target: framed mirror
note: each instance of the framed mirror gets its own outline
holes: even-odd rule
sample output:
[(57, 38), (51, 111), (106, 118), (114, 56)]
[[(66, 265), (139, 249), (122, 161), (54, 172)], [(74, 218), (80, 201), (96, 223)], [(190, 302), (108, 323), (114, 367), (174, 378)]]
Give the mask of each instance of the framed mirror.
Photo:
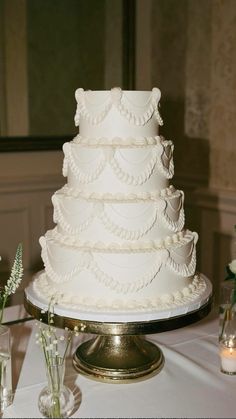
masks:
[(0, 91), (0, 152), (21, 151), (54, 150), (61, 149), (63, 143), (73, 137), (76, 132), (73, 119), (76, 107), (74, 92), (79, 86), (85, 89), (98, 90), (109, 89), (114, 86), (120, 86), (124, 89), (134, 89), (135, 39), (135, 0), (50, 0), (46, 2), (42, 0), (0, 0)]

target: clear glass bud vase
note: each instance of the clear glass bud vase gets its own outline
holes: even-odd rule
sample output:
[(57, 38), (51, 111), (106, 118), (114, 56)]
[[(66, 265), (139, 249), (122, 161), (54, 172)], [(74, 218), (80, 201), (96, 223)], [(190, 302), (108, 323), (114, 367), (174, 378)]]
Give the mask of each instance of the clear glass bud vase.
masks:
[(0, 404), (1, 414), (5, 409), (5, 408), (11, 404), (13, 399), (12, 386), (12, 380), (11, 357), (11, 344), (10, 337), (11, 339), (10, 329), (6, 326), (0, 324)]
[(228, 280), (223, 282), (221, 287), (220, 314), (220, 324), (219, 337), (220, 349), (221, 367), (221, 371), (226, 374), (232, 375), (236, 375), (236, 280)]
[(69, 417), (73, 410), (74, 406), (74, 396), (72, 392), (69, 388), (64, 385), (65, 362), (62, 358), (58, 357), (52, 360), (54, 361), (50, 365), (46, 365), (46, 373), (48, 382), (47, 386), (43, 388), (39, 396), (38, 402), (38, 406), (40, 411), (44, 417), (53, 418), (60, 418)]

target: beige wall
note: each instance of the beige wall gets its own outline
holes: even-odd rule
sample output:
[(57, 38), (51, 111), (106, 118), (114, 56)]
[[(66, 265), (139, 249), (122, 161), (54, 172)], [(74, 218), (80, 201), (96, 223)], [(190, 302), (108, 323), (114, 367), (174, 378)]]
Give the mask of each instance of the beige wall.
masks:
[[(175, 147), (175, 176), (172, 182), (185, 191), (186, 226), (199, 232), (198, 253), (198, 268), (207, 274), (214, 284), (217, 298), (219, 290), (219, 283), (225, 276), (225, 266), (232, 257), (236, 257), (236, 248), (234, 230), (236, 222), (236, 141), (235, 137), (236, 125), (236, 5), (235, 0), (137, 0), (137, 46), (136, 89), (149, 89), (154, 86), (159, 86), (162, 92), (161, 111), (164, 121), (164, 126), (161, 132), (168, 138), (173, 140)], [(145, 39), (141, 38), (144, 33)]]
[[(137, 60), (138, 66), (136, 70), (137, 89), (146, 89), (156, 85), (160, 87), (162, 92), (161, 109), (165, 123), (162, 133), (175, 140), (175, 149), (176, 175), (181, 176), (188, 176), (199, 184), (204, 184), (211, 188), (231, 190), (235, 191), (236, 187), (236, 141), (235, 137), (236, 127), (236, 15), (235, 0), (137, 0), (138, 7), (137, 30)], [(146, 34), (145, 42), (140, 34)]]

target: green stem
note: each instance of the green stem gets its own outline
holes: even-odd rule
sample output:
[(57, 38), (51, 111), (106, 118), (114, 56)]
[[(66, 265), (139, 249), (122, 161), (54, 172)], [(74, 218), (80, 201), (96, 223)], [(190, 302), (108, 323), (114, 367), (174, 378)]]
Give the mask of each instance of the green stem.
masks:
[(3, 298), (2, 307), (1, 306), (0, 321), (0, 325), (2, 324), (3, 314), (5, 306), (7, 301), (8, 296), (6, 293)]
[(61, 384), (61, 374), (60, 376), (58, 365), (55, 366), (56, 370), (56, 376), (55, 378), (50, 366), (48, 366), (49, 380), (50, 380), (49, 387), (51, 392), (52, 398), (52, 405), (50, 411), (50, 417), (55, 418), (60, 418), (61, 416), (60, 394)]
[(72, 339), (72, 335), (71, 332), (68, 338), (66, 347), (64, 353), (62, 360), (62, 364), (63, 363), (65, 362), (65, 358), (70, 344)]
[(2, 386), (2, 381), (3, 367), (3, 362), (5, 361), (0, 361), (0, 386)]

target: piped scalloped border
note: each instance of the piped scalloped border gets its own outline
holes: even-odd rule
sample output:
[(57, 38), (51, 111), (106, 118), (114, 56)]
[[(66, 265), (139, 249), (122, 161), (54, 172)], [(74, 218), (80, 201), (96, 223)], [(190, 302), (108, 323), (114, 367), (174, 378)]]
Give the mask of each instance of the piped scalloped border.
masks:
[[(88, 216), (85, 220), (76, 226), (72, 226), (70, 222), (65, 215), (65, 213), (69, 213), (64, 209), (63, 202), (64, 195), (54, 194), (52, 198), (52, 202), (54, 207), (54, 211), (53, 218), (55, 223), (59, 224), (62, 229), (65, 233), (73, 236), (77, 236), (82, 232), (89, 228), (96, 218), (102, 224), (105, 229), (115, 236), (127, 240), (137, 240), (146, 235), (156, 224), (164, 226), (170, 231), (177, 232), (183, 229), (185, 220), (183, 203), (184, 201), (184, 193), (179, 190), (179, 204), (177, 210), (174, 210), (169, 199), (160, 197), (158, 201), (152, 204), (153, 207), (151, 216), (137, 229), (130, 229), (122, 227), (117, 221), (113, 220), (111, 214), (109, 214), (109, 203), (89, 203)], [(176, 221), (174, 221), (170, 218), (167, 211), (169, 208), (176, 213), (178, 213)]]
[(125, 138), (117, 137), (110, 138), (104, 137), (84, 137), (79, 134), (73, 138), (72, 142), (77, 145), (82, 147), (86, 146), (87, 147), (99, 148), (100, 147), (109, 147), (132, 148), (150, 146), (159, 144), (161, 142), (166, 141), (163, 136), (143, 137), (129, 137)]
[(76, 309), (91, 312), (104, 312), (108, 311), (112, 313), (121, 312), (129, 313), (130, 312), (150, 312), (158, 310), (172, 309), (186, 304), (190, 304), (199, 299), (204, 293), (207, 287), (206, 282), (199, 274), (195, 274), (190, 284), (175, 292), (164, 294), (160, 296), (154, 296), (142, 299), (141, 301), (131, 297), (127, 300), (112, 298), (96, 298), (96, 296), (82, 297), (80, 295), (66, 291), (58, 291), (57, 287), (50, 283), (44, 270), (33, 282), (33, 289), (39, 297), (44, 297), (49, 301), (51, 297), (57, 295), (58, 304), (63, 307), (68, 307), (71, 309)]
[(171, 179), (174, 174), (173, 154), (174, 146), (172, 142), (163, 140), (149, 151), (150, 157), (148, 162), (142, 172), (135, 176), (122, 168), (122, 160), (126, 158), (122, 155), (125, 151), (122, 152), (116, 149), (110, 148), (104, 148), (100, 150), (100, 155), (96, 155), (96, 160), (99, 158), (97, 165), (91, 169), (91, 166), (89, 172), (85, 172), (78, 166), (83, 166), (83, 164), (78, 165), (75, 155), (74, 148), (75, 144), (71, 142), (66, 143), (63, 145), (63, 149), (65, 156), (63, 164), (63, 176), (67, 178), (69, 169), (80, 183), (85, 184), (91, 183), (98, 179), (107, 165), (111, 168), (113, 172), (120, 182), (130, 185), (137, 186), (146, 183), (153, 173), (155, 168), (167, 179)]
[(93, 251), (96, 249), (87, 250), (83, 255), (78, 258), (78, 261), (74, 267), (68, 272), (64, 274), (58, 274), (54, 269), (50, 260), (47, 240), (44, 236), (40, 238), (40, 244), (42, 248), (41, 256), (44, 263), (46, 273), (51, 280), (56, 283), (65, 283), (70, 281), (78, 274), (82, 271), (89, 271), (93, 274), (97, 281), (106, 287), (116, 292), (125, 294), (129, 292), (137, 292), (146, 287), (152, 282), (161, 269), (166, 268), (172, 271), (179, 277), (190, 277), (194, 275), (196, 267), (196, 243), (198, 235), (193, 232), (191, 237), (188, 233), (187, 242), (179, 243), (177, 245), (190, 245), (189, 255), (185, 255), (183, 264), (175, 260), (175, 252), (173, 248), (162, 247), (155, 255), (155, 260), (149, 271), (134, 281), (130, 282), (123, 282), (115, 278), (103, 271), (97, 262)]
[[(45, 235), (46, 238), (54, 240), (65, 246), (69, 246), (73, 247), (82, 251), (94, 252), (115, 253), (126, 253), (135, 252), (133, 253), (153, 252), (161, 250), (173, 245), (176, 246), (180, 246), (193, 237), (196, 233), (191, 232), (188, 230), (184, 230), (176, 233), (170, 236), (166, 236), (164, 239), (154, 240), (142, 240), (140, 243), (140, 240), (128, 241), (125, 243), (120, 244), (115, 242), (106, 244), (102, 242), (88, 241), (80, 241), (77, 237), (69, 235), (68, 236), (57, 231), (56, 227), (52, 230), (48, 230)], [(40, 238), (41, 242), (44, 238)]]
[(55, 193), (62, 193), (68, 196), (76, 198), (81, 198), (90, 201), (116, 202), (129, 202), (152, 201), (156, 201), (160, 197), (167, 197), (172, 195), (175, 190), (174, 186), (172, 185), (164, 189), (155, 191), (134, 193), (125, 194), (123, 193), (118, 193), (114, 194), (110, 193), (106, 193), (86, 192), (74, 187), (69, 187), (67, 183), (60, 190)]
[(127, 103), (128, 99), (122, 89), (118, 87), (113, 87), (108, 94), (109, 94), (107, 102), (104, 106), (103, 110), (95, 115), (92, 115), (87, 108), (86, 101), (86, 91), (82, 88), (77, 89), (75, 93), (75, 97), (77, 102), (77, 106), (76, 113), (74, 119), (76, 126), (79, 126), (81, 116), (92, 125), (96, 125), (100, 123), (105, 119), (109, 112), (112, 107), (114, 106), (120, 114), (132, 124), (137, 126), (141, 126), (146, 124), (151, 118), (154, 114), (159, 124), (159, 125), (163, 125), (163, 121), (161, 117), (158, 109), (161, 93), (159, 89), (155, 87), (151, 91), (149, 100), (148, 101), (148, 108), (141, 116), (137, 114), (130, 109), (124, 104), (124, 98)]

